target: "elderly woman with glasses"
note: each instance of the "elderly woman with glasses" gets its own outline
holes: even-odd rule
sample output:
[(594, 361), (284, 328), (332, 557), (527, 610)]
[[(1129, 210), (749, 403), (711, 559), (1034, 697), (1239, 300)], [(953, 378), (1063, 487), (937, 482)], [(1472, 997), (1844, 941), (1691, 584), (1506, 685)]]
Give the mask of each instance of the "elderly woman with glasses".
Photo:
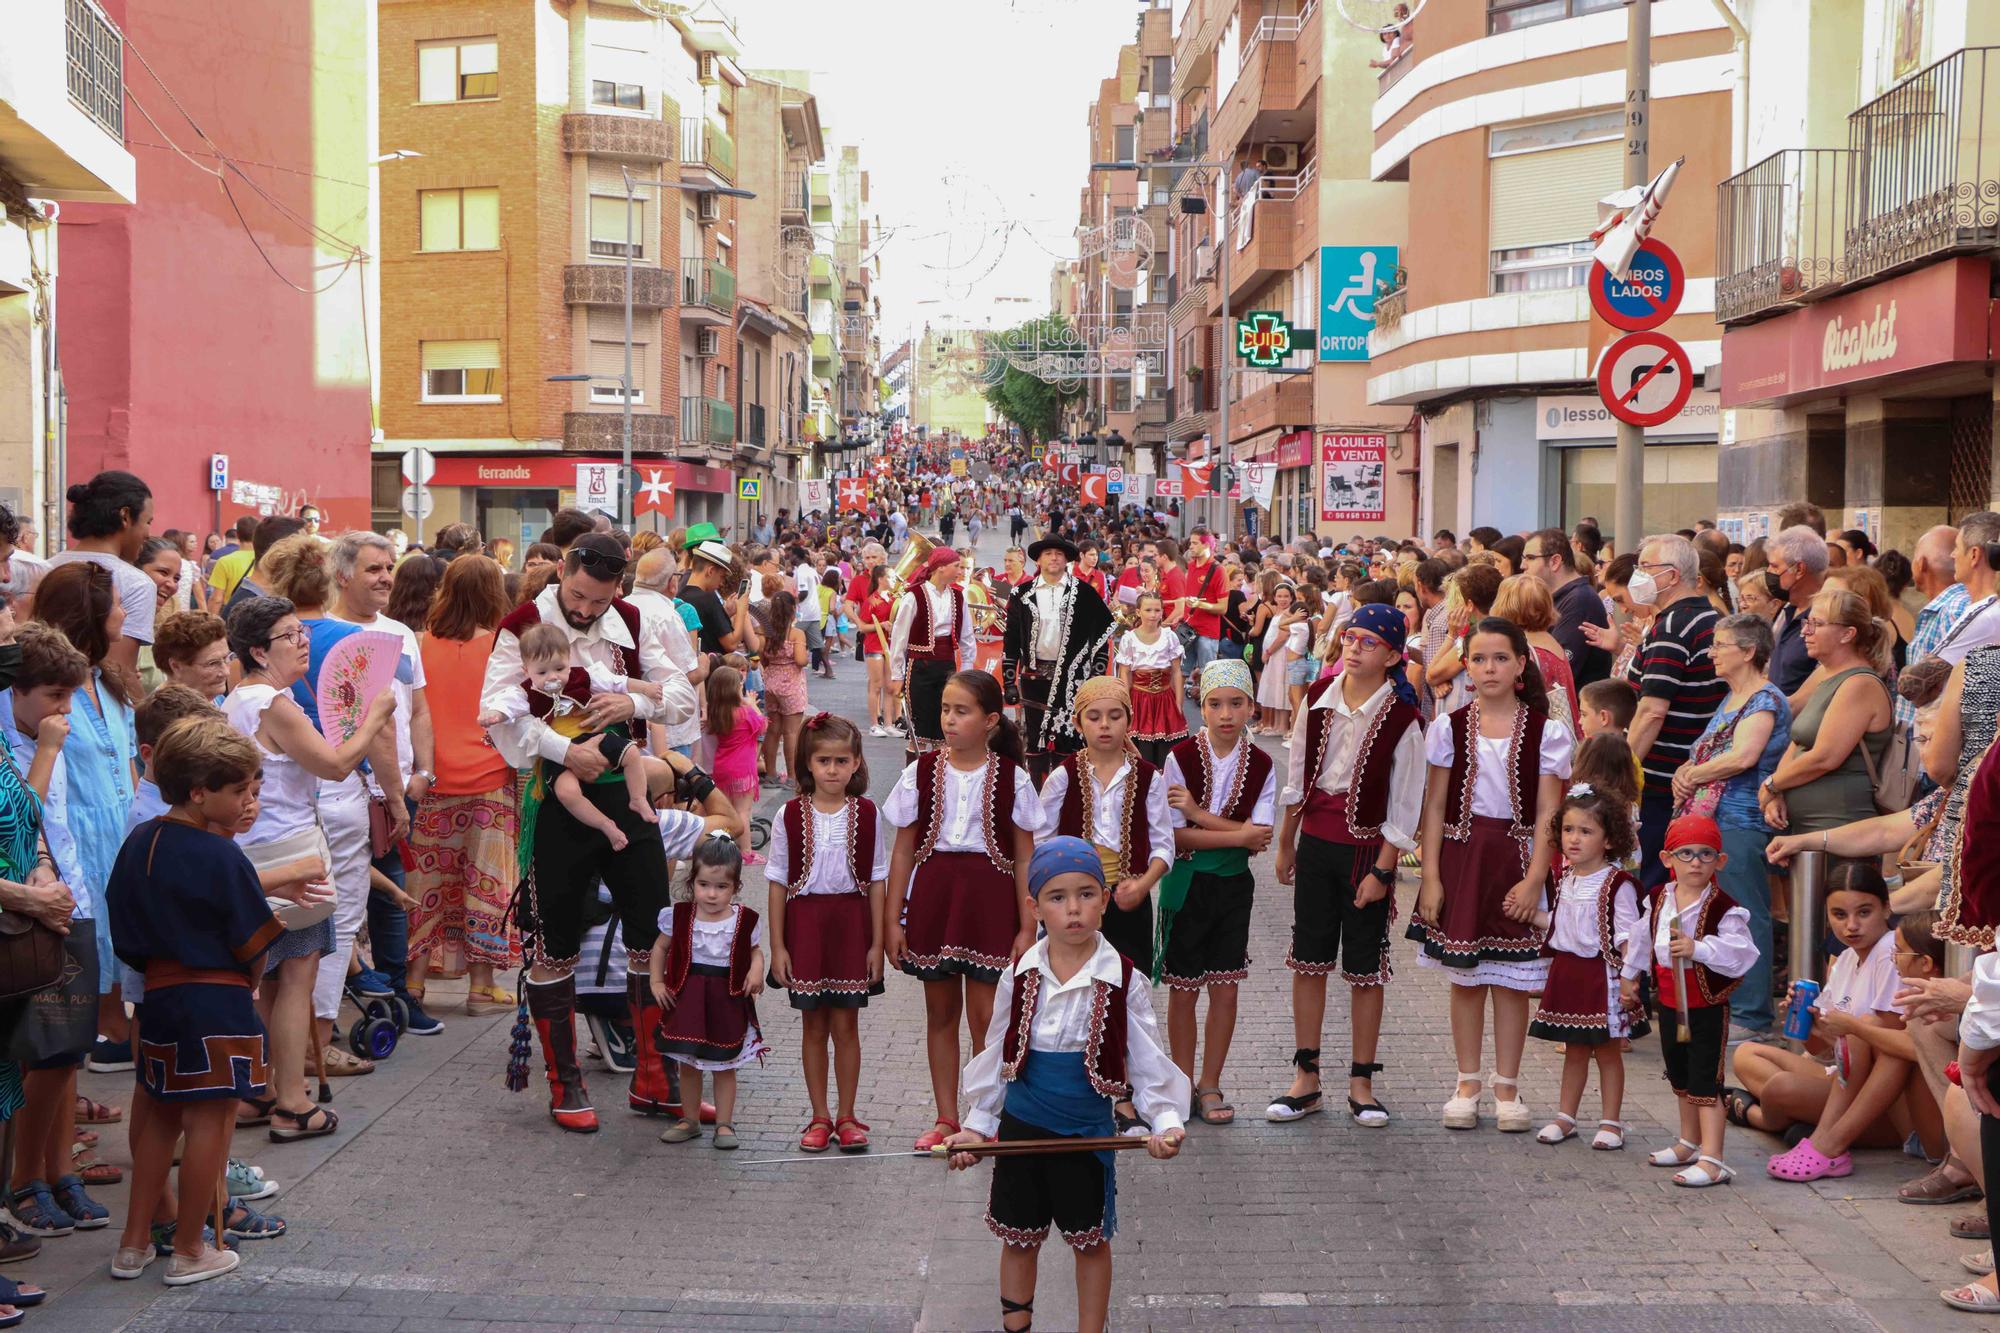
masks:
[(1827, 588), (1808, 602), (1802, 626), (1807, 651), (1817, 667), (1790, 700), (1794, 715), (1790, 746), (1777, 768), (1762, 780), (1759, 799), (1765, 822), (1781, 831), (1813, 833), (1833, 829), (1874, 812), (1872, 771), (1879, 772), (1895, 723), (1888, 679), (1894, 627), (1870, 615), (1867, 603), (1851, 592)]

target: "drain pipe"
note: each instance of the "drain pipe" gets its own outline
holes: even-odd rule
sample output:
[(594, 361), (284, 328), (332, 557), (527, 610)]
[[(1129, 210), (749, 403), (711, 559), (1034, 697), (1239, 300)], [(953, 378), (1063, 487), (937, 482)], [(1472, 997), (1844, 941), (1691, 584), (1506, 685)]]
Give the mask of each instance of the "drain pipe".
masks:
[(1750, 38), (1747, 28), (1726, 0), (1711, 0), (1714, 7), (1732, 33), (1736, 55), (1735, 87), (1732, 102), (1732, 175), (1742, 172), (1747, 166), (1749, 72), (1748, 67)]

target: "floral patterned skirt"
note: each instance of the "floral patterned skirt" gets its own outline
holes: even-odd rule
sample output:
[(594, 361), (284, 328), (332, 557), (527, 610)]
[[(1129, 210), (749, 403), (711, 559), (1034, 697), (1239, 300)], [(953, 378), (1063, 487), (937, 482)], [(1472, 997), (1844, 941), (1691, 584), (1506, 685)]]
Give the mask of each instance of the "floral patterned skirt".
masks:
[(418, 806), (406, 847), (407, 891), (419, 904), (410, 914), (410, 955), (413, 980), (422, 978), (426, 967), (447, 978), (463, 975), (471, 962), (505, 969), (520, 963), (519, 940), (507, 912), (517, 881), (518, 808), (514, 783), (491, 792), (467, 795), (427, 794)]

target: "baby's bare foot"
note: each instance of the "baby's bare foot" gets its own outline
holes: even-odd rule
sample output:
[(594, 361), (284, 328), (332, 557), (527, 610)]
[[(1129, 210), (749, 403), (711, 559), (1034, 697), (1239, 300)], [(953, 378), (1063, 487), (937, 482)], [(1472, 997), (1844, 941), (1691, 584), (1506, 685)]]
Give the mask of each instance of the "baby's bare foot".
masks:
[(635, 800), (630, 803), (630, 807), (643, 819), (650, 824), (658, 824), (659, 820), (657, 813), (651, 805), (643, 800)]

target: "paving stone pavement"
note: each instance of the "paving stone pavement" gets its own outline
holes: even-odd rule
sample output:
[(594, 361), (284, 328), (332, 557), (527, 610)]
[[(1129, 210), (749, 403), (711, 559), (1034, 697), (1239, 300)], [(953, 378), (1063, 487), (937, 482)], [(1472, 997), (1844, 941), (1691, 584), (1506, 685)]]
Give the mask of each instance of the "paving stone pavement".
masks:
[[(657, 1124), (622, 1111), (623, 1081), (598, 1067), (589, 1076), (606, 1128), (594, 1137), (561, 1135), (547, 1121), (540, 1077), (521, 1095), (502, 1087), (509, 1021), (453, 1014), (448, 983), (435, 983), (445, 1034), (406, 1041), (375, 1075), (336, 1084), (343, 1129), (332, 1139), (279, 1147), (248, 1130), (236, 1146), (288, 1187), (269, 1207), (290, 1221), (287, 1237), (248, 1245), (240, 1274), (184, 1291), (105, 1277), (115, 1231), (55, 1240), (14, 1274), (55, 1291), (28, 1328), (226, 1333), (525, 1333), (526, 1329), (995, 1329), (997, 1244), (982, 1226), (986, 1172), (950, 1173), (932, 1162), (829, 1157), (807, 1164), (750, 1168), (748, 1159), (791, 1154), (808, 1112), (797, 1062), (799, 1022), (780, 996), (760, 1006), (773, 1057), (741, 1077), (738, 1153), (656, 1143)], [(1397, 1116), (1388, 1130), (1364, 1131), (1337, 1113), (1282, 1127), (1261, 1120), (1263, 1103), (1284, 1089), (1292, 1046), (1286, 954), (1291, 901), (1261, 861), (1250, 976), (1226, 1083), (1240, 1114), (1232, 1128), (1196, 1127), (1177, 1162), (1123, 1157), (1113, 1325), (1125, 1329), (1329, 1328), (1758, 1329), (1764, 1333), (1961, 1326), (1934, 1294), (1961, 1279), (1946, 1209), (1899, 1206), (1893, 1190), (1922, 1167), (1892, 1152), (1862, 1153), (1853, 1177), (1808, 1188), (1775, 1183), (1762, 1173), (1775, 1139), (1733, 1132), (1727, 1155), (1741, 1173), (1734, 1186), (1701, 1192), (1677, 1190), (1642, 1155), (1670, 1139), (1673, 1108), (1650, 1041), (1629, 1057), (1626, 1152), (1594, 1153), (1580, 1140), (1555, 1149), (1491, 1128), (1453, 1134), (1436, 1123), (1453, 1072), (1444, 984), (1398, 942), (1377, 1089)], [(864, 1014), (864, 1117), (881, 1149), (903, 1148), (930, 1120), (918, 987), (898, 979)], [(1043, 1267), (1036, 1327), (1075, 1327), (1071, 1264), (1055, 1246)], [(1523, 1093), (1539, 1114), (1551, 1110), (1560, 1061), (1545, 1043), (1530, 1042)], [(860, 716), (862, 667), (848, 656), (835, 683), (811, 681), (814, 705)], [(898, 742), (869, 740), (873, 793), (885, 795), (902, 761)], [(1347, 1005), (1336, 984), (1325, 1043), (1329, 1071), (1339, 1067)], [(123, 1102), (126, 1076), (85, 1075), (86, 1092)], [(129, 1164), (120, 1126), (105, 1135), (105, 1156)], [(123, 1187), (97, 1194), (122, 1217)]]

